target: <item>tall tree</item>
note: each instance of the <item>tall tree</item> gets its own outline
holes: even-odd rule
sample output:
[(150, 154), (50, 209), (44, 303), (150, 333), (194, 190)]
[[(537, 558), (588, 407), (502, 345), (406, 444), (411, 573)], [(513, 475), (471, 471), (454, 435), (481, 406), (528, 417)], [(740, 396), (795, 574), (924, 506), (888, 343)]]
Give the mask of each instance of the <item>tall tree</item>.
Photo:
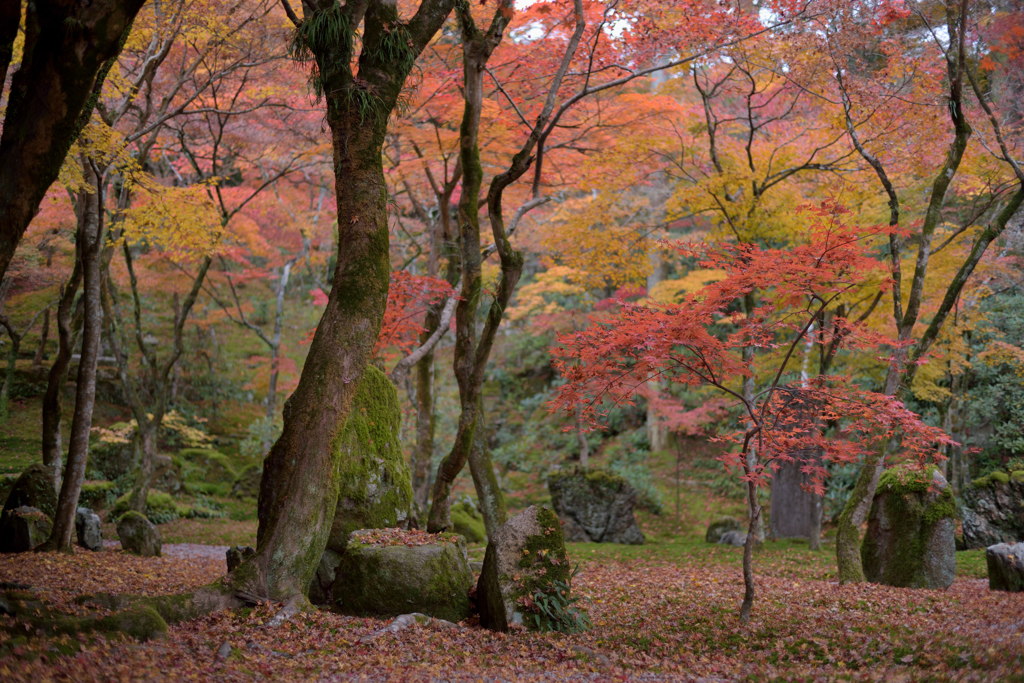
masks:
[(236, 571), (233, 580), (249, 593), (266, 598), (303, 601), (325, 547), (338, 495), (335, 442), (345, 423), (357, 386), (377, 340), (386, 304), (390, 271), (386, 189), (381, 152), (389, 118), (416, 59), (441, 26), (452, 9), (453, 0), (422, 0), (412, 18), (402, 21), (394, 1), (354, 0), (341, 5), (332, 0), (303, 0), (301, 21), (289, 5), (285, 8), (296, 29), (296, 55), (314, 64), (312, 84), (326, 103), (326, 120), (331, 132), (338, 213), (338, 255), (328, 302), (313, 338), (297, 388), (285, 405), (283, 431), (265, 459), (258, 506), (259, 524), (256, 555)]

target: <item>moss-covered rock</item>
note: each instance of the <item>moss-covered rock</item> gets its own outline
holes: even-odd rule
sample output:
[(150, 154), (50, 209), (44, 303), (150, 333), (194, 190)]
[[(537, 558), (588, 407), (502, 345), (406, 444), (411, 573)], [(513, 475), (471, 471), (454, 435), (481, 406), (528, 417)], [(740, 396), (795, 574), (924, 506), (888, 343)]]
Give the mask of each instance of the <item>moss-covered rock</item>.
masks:
[(577, 470), (555, 472), (547, 478), (553, 506), (560, 519), (567, 540), (579, 542), (598, 542), (640, 544), (644, 542), (644, 537), (635, 520), (634, 511), (638, 494), (623, 477), (599, 469)]
[(1017, 470), (1007, 471), (996, 471), (976, 480), (963, 493), (963, 504), (962, 511), (964, 544), (968, 548), (982, 548), (1001, 543), (1014, 543), (1024, 538), (1024, 472)]
[(146, 517), (134, 511), (129, 511), (120, 517), (117, 523), (117, 533), (123, 549), (128, 552), (142, 556), (160, 556), (162, 543), (159, 531)]
[(39, 509), (45, 514), (52, 519), (55, 514), (57, 503), (57, 497), (51, 471), (43, 465), (38, 463), (30, 466), (21, 473), (11, 489), (3, 508), (3, 512), (25, 506)]
[(253, 464), (246, 467), (239, 473), (234, 482), (231, 489), (231, 496), (244, 499), (258, 499), (262, 474), (262, 470), (261, 466)]
[(955, 578), (955, 522), (957, 511), (951, 488), (937, 469), (917, 470), (897, 467), (885, 471), (880, 479), (868, 521), (868, 527), (862, 548), (862, 560), (866, 578), (872, 582), (895, 586), (927, 588), (947, 588)]
[(124, 633), (139, 640), (144, 641), (159, 637), (165, 634), (169, 626), (156, 610), (149, 606), (137, 606), (100, 618), (94, 625), (93, 629), (101, 632)]
[(733, 518), (724, 517), (716, 520), (709, 525), (705, 535), (705, 541), (709, 543), (719, 543), (724, 535), (730, 532), (741, 532), (741, 525), (739, 521)]
[(502, 525), (488, 544), (480, 577), (477, 586), (477, 599), (482, 625), (493, 630), (506, 631), (515, 624), (532, 626), (533, 622), (524, 618), (533, 607), (539, 595), (560, 594), (568, 590), (571, 574), (560, 523), (556, 514), (550, 509), (538, 506), (531, 506)]
[(465, 537), (469, 543), (482, 543), (486, 541), (486, 530), (483, 515), (473, 504), (465, 501), (458, 501), (451, 506), (450, 513), (453, 531)]
[(358, 616), (394, 616), (415, 612), (455, 622), (467, 618), (470, 613), (469, 593), (473, 579), (468, 564), (464, 539), (456, 535), (441, 535), (436, 543), (410, 546), (396, 545), (381, 545), (360, 542), (358, 532), (354, 532), (346, 552), (340, 556), (332, 591), (332, 607), (343, 613)]
[(236, 480), (236, 474), (229, 458), (218, 450), (207, 448), (187, 448), (179, 450), (175, 460), (181, 470), (184, 481), (189, 482), (195, 481), (231, 484)]
[(0, 552), (6, 553), (29, 552), (47, 540), (52, 529), (52, 519), (37, 507), (22, 506), (11, 509), (5, 509), (0, 516)]
[(396, 388), (377, 367), (368, 366), (357, 389), (350, 415), (342, 432), (334, 445), (337, 450), (339, 497), (327, 547), (339, 553), (344, 552), (349, 535), (353, 530), (393, 527), (407, 520), (413, 501), (410, 473), (399, 444), (401, 414)]

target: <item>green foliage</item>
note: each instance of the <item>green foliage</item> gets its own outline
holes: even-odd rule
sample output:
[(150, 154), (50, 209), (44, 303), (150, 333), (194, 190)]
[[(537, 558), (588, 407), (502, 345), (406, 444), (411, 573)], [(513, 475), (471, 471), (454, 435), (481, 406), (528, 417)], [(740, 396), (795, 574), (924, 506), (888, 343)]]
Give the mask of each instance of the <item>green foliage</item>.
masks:
[(246, 435), (239, 444), (239, 454), (247, 458), (261, 460), (266, 456), (264, 443), (273, 443), (280, 434), (283, 426), (282, 420), (278, 417), (270, 418), (264, 416), (250, 423), (246, 431)]
[(318, 60), (324, 59), (330, 62), (337, 61), (346, 61), (352, 50), (353, 28), (342, 6), (336, 2), (332, 2), (329, 6), (307, 15), (296, 29), (289, 50), (290, 56), (298, 62), (310, 65), (311, 69), (309, 80), (310, 87), (319, 99), (324, 95), (323, 78), (318, 66)]
[[(154, 524), (161, 524), (169, 522), (180, 517), (186, 517), (190, 515), (191, 509), (185, 505), (179, 505), (169, 493), (152, 490), (147, 493), (145, 516)], [(129, 507), (130, 491), (117, 499), (110, 511), (109, 518), (117, 520), (123, 515), (129, 513)]]
[(179, 451), (176, 459), (181, 467), (183, 479), (187, 482), (211, 482), (232, 484), (236, 476), (233, 465), (227, 456), (213, 449), (205, 448), (186, 448)]
[(557, 579), (551, 582), (551, 590), (535, 590), (528, 600), (524, 600), (527, 626), (533, 630), (544, 632), (553, 631), (568, 633), (578, 633), (591, 629), (592, 623), (587, 612), (578, 606), (580, 598), (571, 594), (571, 580), (578, 574), (579, 564), (573, 570), (568, 580)]
[(463, 500), (455, 503), (451, 506), (450, 515), (454, 531), (464, 537), (468, 543), (484, 543), (487, 539), (483, 516), (472, 502)]
[(116, 486), (114, 482), (108, 481), (88, 481), (83, 483), (79, 501), (80, 505), (94, 509), (104, 509), (116, 501), (117, 495)]
[(638, 448), (632, 449), (620, 449), (608, 452), (609, 460), (607, 466), (609, 471), (623, 478), (637, 491), (638, 506), (655, 514), (661, 514), (665, 508), (662, 496), (655, 483), (655, 479), (648, 464), (650, 453), (646, 450)]
[(396, 65), (403, 70), (411, 69), (416, 57), (411, 38), (405, 25), (397, 22), (385, 28), (381, 36), (378, 48), (382, 61)]

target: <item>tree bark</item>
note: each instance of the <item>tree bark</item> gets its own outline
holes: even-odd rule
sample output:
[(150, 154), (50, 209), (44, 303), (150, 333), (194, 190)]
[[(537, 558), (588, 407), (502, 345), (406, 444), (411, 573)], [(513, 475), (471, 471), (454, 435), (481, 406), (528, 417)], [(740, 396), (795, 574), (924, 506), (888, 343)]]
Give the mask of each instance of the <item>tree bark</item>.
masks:
[(83, 272), (84, 313), (82, 343), (76, 383), (76, 400), (69, 437), (69, 449), (51, 535), (43, 548), (71, 552), (75, 531), (75, 517), (85, 472), (89, 448), (89, 439), (95, 402), (96, 374), (103, 323), (103, 313), (101, 299), (101, 257), (105, 236), (103, 216), (103, 182), (93, 165), (87, 162), (84, 165), (92, 192), (82, 192), (79, 201), (80, 210), (79, 227), (76, 243)]
[[(46, 390), (43, 397), (41, 434), (42, 440), (42, 456), (43, 464), (51, 469), (56, 490), (60, 488), (60, 483), (62, 472), (63, 450), (61, 430), (63, 387), (67, 380), (72, 352), (77, 343), (77, 331), (79, 327), (74, 318), (82, 317), (75, 314), (75, 297), (82, 278), (82, 267), (78, 257), (67, 282), (63, 285), (57, 311), (58, 351), (48, 373)], [(80, 301), (78, 308), (83, 309)]]
[[(256, 555), (233, 572), (230, 582), (247, 593), (276, 600), (304, 599), (326, 545), (338, 497), (337, 465), (334, 444), (347, 419), (357, 385), (373, 349), (382, 321), (390, 278), (387, 200), (381, 153), (388, 117), (417, 55), (438, 30), (451, 9), (452, 0), (424, 0), (408, 25), (399, 26), (395, 6), (379, 2), (318, 5), (308, 1), (303, 4), (305, 21), (318, 21), (317, 12), (339, 12), (345, 15), (345, 34), (325, 44), (310, 44), (327, 104), (327, 121), (331, 130), (338, 213), (338, 256), (328, 302), (314, 336), (296, 389), (285, 405), (283, 431), (265, 459), (258, 506), (259, 524)], [(364, 20), (358, 76), (350, 71), (352, 32)], [(406, 32), (408, 54), (397, 54), (382, 45), (396, 29)]]
[[(4, 275), (17, 246), (48, 188), (57, 177), (69, 148), (89, 118), (105, 76), (119, 52), (143, 0), (96, 0), (86, 3), (69, 0), (26, 3), (24, 45), (21, 64), (13, 76), (0, 138), (0, 215), (5, 216), (0, 231), (0, 279)], [(8, 50), (13, 46), (10, 18), (16, 32), (19, 12), (12, 5), (12, 0), (5, 0), (0, 7), (0, 70), (5, 76), (10, 60)]]

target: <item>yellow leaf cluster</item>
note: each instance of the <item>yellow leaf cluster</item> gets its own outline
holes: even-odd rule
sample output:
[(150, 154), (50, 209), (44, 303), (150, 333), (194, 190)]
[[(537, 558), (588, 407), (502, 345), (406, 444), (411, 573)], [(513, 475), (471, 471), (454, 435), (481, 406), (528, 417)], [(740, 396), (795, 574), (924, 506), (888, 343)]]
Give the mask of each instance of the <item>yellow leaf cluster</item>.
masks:
[(213, 254), (220, 248), (224, 231), (217, 209), (210, 196), (206, 185), (193, 185), (184, 187), (151, 186), (141, 189), (137, 203), (122, 213), (122, 237), (129, 245), (145, 245), (162, 251), (173, 257), (194, 258)]
[(506, 311), (510, 320), (518, 321), (534, 315), (556, 313), (564, 308), (559, 300), (567, 297), (582, 296), (586, 293), (586, 289), (578, 283), (581, 273), (574, 268), (563, 266), (555, 266), (537, 275), (534, 281), (518, 289), (516, 303)]

